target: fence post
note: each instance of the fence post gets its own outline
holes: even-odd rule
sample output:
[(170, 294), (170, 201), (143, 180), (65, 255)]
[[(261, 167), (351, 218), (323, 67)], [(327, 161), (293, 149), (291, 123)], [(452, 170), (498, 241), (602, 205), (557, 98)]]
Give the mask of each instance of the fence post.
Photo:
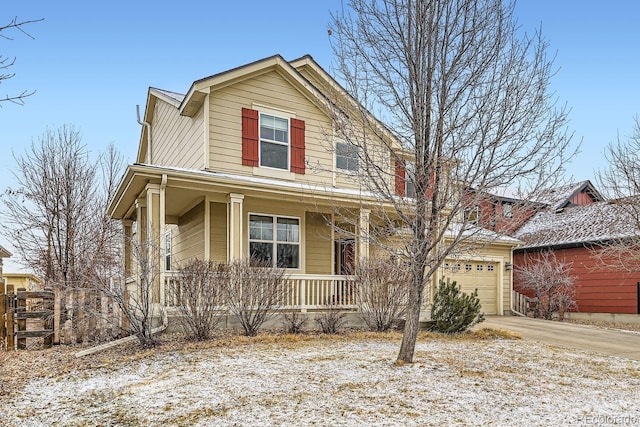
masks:
[[(26, 294), (25, 296), (26, 288), (17, 288), (17, 299), (16, 314), (26, 312)], [(18, 332), (22, 331), (26, 331), (26, 318), (18, 318), (17, 323), (18, 328)], [(26, 338), (22, 337), (17, 338), (17, 349), (19, 350), (26, 349)]]
[(54, 294), (53, 317), (53, 327), (54, 331), (53, 338), (53, 344), (58, 345), (60, 344), (61, 336), (61, 313), (62, 293), (62, 289), (58, 286), (54, 286)]
[(7, 285), (7, 303), (6, 324), (7, 330), (6, 334), (7, 338), (7, 351), (11, 351), (15, 350), (15, 342), (14, 335), (15, 331), (14, 326), (14, 311), (15, 307), (14, 292), (14, 285)]
[[(43, 298), (43, 308), (46, 313), (45, 313), (43, 321), (43, 330), (50, 330), (53, 332), (54, 320), (53, 322), (54, 307), (54, 303), (55, 297), (54, 292), (52, 288), (47, 287), (43, 290), (51, 293), (51, 295)], [(43, 340), (43, 344), (45, 348), (51, 348), (53, 344), (53, 333), (52, 334), (45, 336)]]
[(7, 297), (4, 288), (1, 290), (3, 291), (0, 295), (0, 338), (3, 345), (6, 337), (6, 320), (7, 302)]
[(96, 342), (97, 326), (97, 313), (100, 313), (99, 308), (99, 302), (96, 291), (92, 289), (85, 289), (86, 296), (85, 297), (85, 308), (86, 306), (85, 315), (87, 317), (86, 324), (87, 334), (87, 338), (89, 342)]

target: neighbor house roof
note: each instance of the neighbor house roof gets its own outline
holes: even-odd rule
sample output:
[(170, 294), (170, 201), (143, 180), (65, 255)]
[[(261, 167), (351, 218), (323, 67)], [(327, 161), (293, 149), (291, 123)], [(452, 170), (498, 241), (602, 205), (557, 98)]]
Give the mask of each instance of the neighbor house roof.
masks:
[(606, 200), (598, 191), (589, 180), (579, 182), (567, 184), (563, 186), (552, 188), (543, 192), (535, 197), (534, 201), (542, 203), (548, 206), (552, 210), (562, 209), (570, 205), (571, 201), (578, 193), (583, 192), (587, 193), (592, 198), (594, 202), (600, 202)]
[(0, 258), (7, 258), (12, 256), (11, 252), (10, 252), (2, 246), (0, 244)]
[(638, 224), (625, 205), (616, 201), (609, 202), (598, 202), (592, 204), (568, 207), (560, 210), (548, 209), (537, 213), (515, 233), (514, 237), (525, 242), (521, 249), (552, 247), (569, 247), (628, 238), (640, 235)]

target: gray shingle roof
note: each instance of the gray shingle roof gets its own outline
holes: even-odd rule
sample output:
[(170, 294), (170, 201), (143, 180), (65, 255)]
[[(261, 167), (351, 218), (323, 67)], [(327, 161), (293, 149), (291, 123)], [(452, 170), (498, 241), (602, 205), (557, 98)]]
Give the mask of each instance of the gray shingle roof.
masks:
[(640, 236), (640, 230), (637, 223), (626, 206), (613, 202), (599, 202), (593, 204), (569, 207), (557, 212), (553, 209), (548, 209), (537, 213), (515, 233), (515, 237), (525, 242), (524, 248), (548, 247), (600, 242), (627, 238), (633, 236)]
[(150, 88), (180, 103), (182, 102), (185, 96), (186, 95), (166, 90), (155, 88)]

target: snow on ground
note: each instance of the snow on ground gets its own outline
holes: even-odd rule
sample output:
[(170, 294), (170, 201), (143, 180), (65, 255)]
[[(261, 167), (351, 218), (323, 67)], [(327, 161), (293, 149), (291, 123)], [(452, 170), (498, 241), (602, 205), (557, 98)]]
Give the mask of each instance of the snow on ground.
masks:
[(120, 363), (104, 363), (92, 369), (72, 370), (69, 374), (31, 381), (14, 396), (0, 398), (3, 426), (156, 426), (377, 425), (391, 426), (422, 425), (491, 425), (500, 426), (640, 424), (640, 362), (567, 350), (526, 341), (501, 339), (477, 340), (423, 338), (417, 343), (415, 365), (393, 366), (398, 348), (398, 339), (357, 336), (338, 340), (313, 339), (300, 342), (284, 339), (271, 342), (244, 342), (226, 346), (193, 347), (167, 352), (154, 352)]

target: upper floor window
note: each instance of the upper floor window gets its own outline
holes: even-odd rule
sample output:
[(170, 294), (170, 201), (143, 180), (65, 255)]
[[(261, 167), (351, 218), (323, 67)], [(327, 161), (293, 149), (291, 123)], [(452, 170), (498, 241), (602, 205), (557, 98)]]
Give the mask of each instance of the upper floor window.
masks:
[(255, 215), (253, 214), (249, 216), (249, 246), (250, 256), (255, 260), (274, 267), (289, 268), (300, 268), (300, 227), (298, 218), (279, 217), (268, 215)]
[(503, 216), (507, 218), (512, 218), (513, 216), (513, 205), (509, 203), (505, 203), (502, 205), (503, 211)]
[(465, 216), (465, 220), (473, 224), (477, 224), (479, 219), (479, 209), (476, 205), (476, 207), (470, 208), (466, 210), (465, 210), (464, 214)]
[(287, 170), (289, 169), (289, 119), (278, 117), (262, 113), (260, 116), (260, 165), (263, 166)]
[(415, 187), (414, 183), (415, 177), (415, 164), (412, 162), (406, 162), (405, 171), (406, 169), (405, 188), (405, 196), (411, 198), (415, 198)]
[(242, 166), (276, 168), (298, 174), (305, 174), (305, 122), (290, 115), (278, 115), (272, 114), (270, 110), (263, 112), (247, 108), (242, 108)]
[(358, 147), (347, 143), (341, 142), (336, 142), (336, 168), (345, 170), (350, 171), (358, 171), (359, 163), (359, 156)]

